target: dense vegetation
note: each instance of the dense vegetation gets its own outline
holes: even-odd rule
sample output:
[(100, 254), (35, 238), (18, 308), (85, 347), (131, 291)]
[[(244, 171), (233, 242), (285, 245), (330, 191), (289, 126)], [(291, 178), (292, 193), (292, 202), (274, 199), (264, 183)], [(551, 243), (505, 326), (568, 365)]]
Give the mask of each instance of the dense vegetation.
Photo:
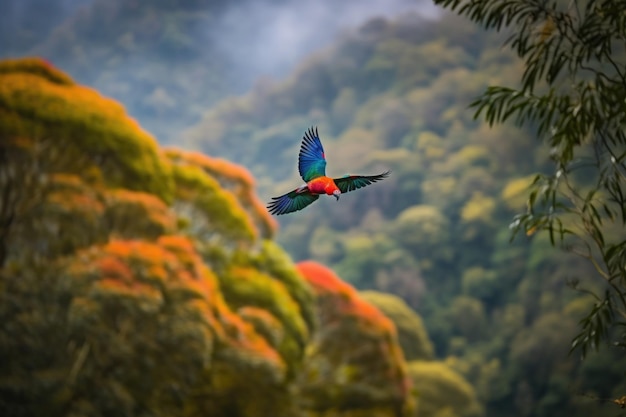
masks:
[(300, 183), (295, 166), (300, 137), (309, 124), (318, 124), (325, 146), (329, 174), (362, 173), (391, 169), (393, 173), (384, 185), (373, 185), (362, 191), (282, 219), (278, 239), (295, 259), (313, 258), (332, 267), (338, 274), (360, 288), (396, 293), (421, 314), (438, 356), (471, 381), (489, 415), (579, 416), (616, 412), (606, 400), (624, 395), (622, 354), (609, 348), (582, 361), (576, 355), (568, 356), (569, 344), (578, 332), (578, 322), (593, 305), (594, 298), (571, 288), (568, 284), (583, 276), (591, 288), (602, 289), (591, 264), (575, 255), (552, 249), (549, 235), (528, 233), (510, 243), (511, 232), (507, 227), (516, 213), (524, 209), (527, 192), (535, 174), (552, 170), (549, 147), (534, 138), (533, 130), (474, 121), (468, 106), (489, 84), (517, 85), (523, 68), (513, 53), (501, 48), (503, 38), (487, 32), (450, 14), (435, 22), (404, 18), (397, 21), (374, 20), (301, 65), (298, 71), (284, 82), (262, 84), (244, 97), (226, 100), (206, 113), (202, 123), (185, 134), (189, 144), (210, 153), (217, 152), (252, 169), (266, 198), (283, 193)]
[[(571, 91), (561, 85), (543, 103), (557, 97), (561, 105), (551, 114), (571, 115), (576, 104), (567, 97), (593, 97), (598, 106), (581, 107), (582, 120), (563, 116), (563, 128), (593, 128), (565, 147), (572, 133), (546, 131), (541, 117), (519, 126), (500, 122), (525, 106), (498, 113), (484, 95), (485, 121), (475, 119), (469, 106), (488, 86), (506, 85), (509, 90), (486, 90), (529, 102), (547, 91), (557, 75), (531, 87), (516, 52), (502, 46), (506, 36), (486, 32), (469, 21), (449, 14), (435, 21), (409, 16), (393, 21), (377, 18), (307, 59), (283, 82), (261, 79), (246, 96), (217, 100), (239, 90), (237, 75), (203, 26), (218, 22), (228, 2), (85, 0), (90, 6), (68, 20), (55, 2), (28, 0), (21, 4), (49, 12), (30, 26), (31, 33), (0, 16), (0, 55), (22, 54), (26, 49), (71, 70), (73, 78), (40, 60), (3, 61), (0, 65), (0, 415), (217, 415), (217, 416), (613, 416), (621, 413), (614, 401), (626, 394), (624, 350), (604, 345), (584, 359), (567, 353), (590, 310), (602, 321), (586, 321), (602, 327), (622, 320), (603, 298), (605, 283), (585, 258), (553, 248), (561, 219), (568, 228), (571, 215), (550, 216), (541, 199), (564, 191), (552, 186), (563, 176), (585, 192), (574, 196), (577, 204), (554, 207), (576, 209), (586, 223), (575, 232), (601, 230), (617, 276), (623, 253), (619, 198), (624, 153), (616, 152), (617, 170), (579, 170), (575, 154), (610, 168), (601, 157), (603, 147), (584, 146), (591, 131), (596, 138), (607, 137), (600, 122), (608, 115), (612, 132), (623, 136), (623, 84), (620, 69), (595, 78), (594, 72), (609, 68), (624, 52), (616, 48), (622, 32), (622, 2), (586, 2), (597, 6), (586, 25), (570, 24), (568, 6), (582, 2), (556, 2), (552, 13), (543, 2), (506, 2), (521, 7), (544, 7), (523, 22), (530, 39), (539, 41), (524, 44), (540, 58), (540, 52), (573, 50), (583, 59), (564, 69)], [(255, 182), (264, 201), (301, 183), (295, 165), (303, 131), (318, 124), (328, 160), (328, 173), (337, 174), (378, 172), (390, 168), (393, 176), (339, 201), (326, 199), (295, 215), (281, 216), (279, 229), (255, 194)], [(173, 143), (205, 153), (159, 148), (154, 139), (125, 114), (123, 106), (75, 83), (75, 78), (121, 99), (162, 142)], [(472, 1), (473, 6), (494, 5), (492, 26), (508, 15), (497, 9), (499, 1)], [(577, 36), (597, 42), (598, 51), (571, 48)], [(579, 80), (575, 68), (591, 52), (592, 70)], [(512, 241), (508, 226), (518, 213), (540, 215), (520, 218), (518, 236)], [(527, 205), (538, 172), (547, 180)], [(202, 122), (181, 134), (181, 129), (205, 112)], [(587, 192), (598, 185), (614, 184), (599, 194)], [(621, 333), (609, 327), (607, 336), (620, 341)], [(616, 174), (603, 183), (596, 174)], [(574, 37), (559, 44), (558, 33)], [(589, 293), (573, 289), (579, 281)]]
[[(253, 179), (245, 169), (227, 161), (176, 149), (163, 149), (127, 115), (119, 104), (77, 84), (61, 71), (36, 58), (0, 62), (0, 267), (0, 415), (5, 416), (201, 416), (341, 416), (376, 415), (393, 417), (414, 415), (416, 398), (394, 325), (377, 309), (360, 298), (355, 290), (321, 267), (296, 266), (272, 239), (276, 225), (255, 195)], [(442, 394), (466, 383), (462, 378), (440, 390)], [(437, 411), (446, 407), (441, 401), (433, 403)], [(336, 337), (349, 329), (351, 338)]]

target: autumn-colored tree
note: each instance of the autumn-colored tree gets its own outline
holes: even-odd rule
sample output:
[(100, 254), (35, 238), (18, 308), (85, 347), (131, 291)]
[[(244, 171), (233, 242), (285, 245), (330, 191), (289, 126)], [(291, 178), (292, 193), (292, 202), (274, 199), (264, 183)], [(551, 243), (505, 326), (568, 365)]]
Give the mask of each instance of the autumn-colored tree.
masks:
[(246, 416), (289, 415), (295, 412), (290, 390), (314, 324), (312, 294), (288, 257), (269, 239), (275, 226), (254, 195), (252, 178), (238, 166), (192, 153), (162, 151), (148, 134), (126, 115), (120, 105), (74, 82), (57, 69), (38, 59), (0, 61), (0, 249), (0, 318), (3, 323), (0, 336), (0, 414), (8, 416), (33, 415), (188, 415), (209, 414)]
[(329, 269), (312, 261), (298, 263), (298, 269), (315, 291), (319, 327), (308, 349), (303, 371), (300, 376), (299, 388), (304, 407), (314, 412), (314, 416), (336, 415), (341, 416), (365, 416), (372, 415), (400, 417), (411, 415), (412, 401), (404, 359), (393, 323), (375, 307), (359, 297), (358, 292), (350, 285), (342, 281)]

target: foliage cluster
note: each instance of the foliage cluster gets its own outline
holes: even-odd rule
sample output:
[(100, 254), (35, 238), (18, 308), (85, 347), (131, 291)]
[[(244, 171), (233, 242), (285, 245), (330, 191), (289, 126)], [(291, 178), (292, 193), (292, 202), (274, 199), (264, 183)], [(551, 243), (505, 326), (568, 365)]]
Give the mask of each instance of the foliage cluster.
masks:
[(622, 11), (626, 5), (624, 1), (589, 0), (578, 2), (513, 1), (505, 4), (486, 0), (467, 4), (454, 0), (439, 0), (440, 4), (464, 15), (490, 29), (509, 28), (512, 34), (509, 40), (511, 47), (525, 63), (520, 88), (492, 86), (473, 104), (490, 125), (514, 118), (518, 124), (531, 126), (550, 148), (550, 157), (554, 163), (553, 169), (534, 178), (532, 188), (528, 193), (527, 210), (517, 216), (512, 226), (514, 230), (529, 233), (544, 231), (549, 234), (552, 245), (559, 243), (567, 246), (594, 265), (597, 273), (604, 281), (603, 288), (590, 287), (586, 278), (579, 286), (597, 298), (595, 304), (581, 321), (582, 330), (575, 338), (572, 349), (579, 348), (584, 356), (589, 349), (597, 349), (603, 339), (611, 339), (617, 346), (626, 347), (626, 333), (621, 330), (626, 323), (626, 236), (622, 231), (626, 223), (626, 47), (626, 26)]

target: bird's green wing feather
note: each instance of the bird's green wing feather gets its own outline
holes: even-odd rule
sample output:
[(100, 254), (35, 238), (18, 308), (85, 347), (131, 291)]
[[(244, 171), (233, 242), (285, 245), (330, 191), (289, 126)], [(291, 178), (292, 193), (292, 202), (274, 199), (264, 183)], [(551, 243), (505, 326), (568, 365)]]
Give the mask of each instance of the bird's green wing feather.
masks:
[(280, 215), (298, 211), (311, 204), (319, 198), (319, 195), (315, 194), (311, 194), (307, 187), (302, 190), (297, 189), (278, 197), (273, 197), (267, 206), (268, 209), (271, 214)]
[(381, 174), (371, 176), (349, 175), (339, 178), (333, 180), (342, 193), (345, 193), (361, 188), (388, 177), (390, 172), (387, 171)]

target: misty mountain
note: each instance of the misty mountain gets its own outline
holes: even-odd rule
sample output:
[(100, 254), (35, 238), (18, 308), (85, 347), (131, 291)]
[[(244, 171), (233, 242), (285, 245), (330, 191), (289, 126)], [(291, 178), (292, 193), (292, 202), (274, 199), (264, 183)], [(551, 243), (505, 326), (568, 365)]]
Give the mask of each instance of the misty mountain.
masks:
[(131, 114), (164, 143), (176, 142), (176, 132), (198, 120), (201, 114), (218, 100), (229, 95), (245, 93), (261, 76), (283, 77), (307, 54), (329, 43), (341, 33), (375, 16), (389, 16), (415, 11), (432, 15), (436, 13), (434, 6), (425, 1), (401, 0), (380, 0), (333, 2), (274, 0), (232, 2), (211, 0), (178, 1), (114, 0), (2, 0), (2, 16), (0, 20), (0, 57), (41, 56), (67, 72), (79, 82), (92, 86), (123, 103)]

